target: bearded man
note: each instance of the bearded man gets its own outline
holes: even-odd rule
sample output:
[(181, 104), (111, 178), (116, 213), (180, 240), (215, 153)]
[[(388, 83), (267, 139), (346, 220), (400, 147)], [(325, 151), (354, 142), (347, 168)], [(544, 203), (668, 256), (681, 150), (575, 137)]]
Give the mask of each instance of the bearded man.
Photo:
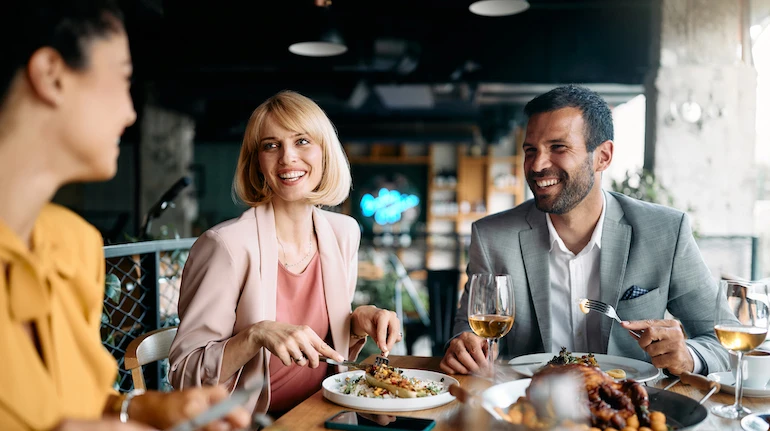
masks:
[[(556, 88), (531, 100), (524, 109), (529, 118), (523, 147), (525, 176), (534, 198), (512, 209), (485, 217), (473, 224), (467, 273), (511, 274), (514, 282), (515, 325), (500, 344), (502, 353), (510, 357), (539, 352), (559, 352), (562, 345), (571, 351), (609, 354), (644, 360), (677, 376), (684, 371), (705, 374), (729, 369), (728, 353), (716, 340), (712, 325), (717, 305), (717, 285), (699, 252), (686, 214), (668, 207), (643, 202), (618, 193), (601, 190), (601, 176), (611, 163), (614, 151), (612, 115), (609, 106), (597, 93), (580, 86), (569, 85)], [(448, 373), (475, 373), (486, 366), (487, 342), (470, 331), (467, 314), (468, 294), (467, 284), (454, 325), (454, 337), (449, 343), (440, 367)], [(599, 300), (615, 307), (624, 324), (597, 313), (584, 314), (577, 303), (583, 298)], [(677, 320), (665, 318), (667, 309)], [(642, 334), (638, 339), (630, 331)]]

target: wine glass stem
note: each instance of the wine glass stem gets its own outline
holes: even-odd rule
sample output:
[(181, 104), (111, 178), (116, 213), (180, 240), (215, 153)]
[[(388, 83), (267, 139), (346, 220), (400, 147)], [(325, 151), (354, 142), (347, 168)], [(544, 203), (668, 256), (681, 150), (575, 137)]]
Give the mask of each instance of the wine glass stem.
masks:
[(495, 373), (495, 359), (497, 355), (497, 339), (488, 339), (488, 363), (490, 375), (494, 381)]
[(735, 394), (735, 400), (734, 409), (739, 412), (744, 409), (742, 405), (743, 383), (743, 369), (744, 353), (740, 351), (737, 352), (737, 367), (736, 371)]

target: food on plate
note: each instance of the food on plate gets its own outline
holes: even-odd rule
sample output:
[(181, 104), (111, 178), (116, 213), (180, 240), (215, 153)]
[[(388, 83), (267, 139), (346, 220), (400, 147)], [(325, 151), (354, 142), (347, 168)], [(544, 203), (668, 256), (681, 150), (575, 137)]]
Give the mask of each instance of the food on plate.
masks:
[(363, 376), (347, 377), (342, 383), (340, 389), (342, 393), (361, 397), (374, 398), (416, 398), (437, 395), (445, 389), (443, 383), (432, 380), (405, 376), (401, 370), (385, 364), (368, 366)]
[[(522, 429), (541, 430), (559, 426), (566, 429), (583, 430), (642, 430), (646, 427), (653, 431), (667, 431), (665, 414), (658, 412), (650, 412), (647, 391), (643, 385), (631, 379), (616, 381), (598, 368), (578, 363), (571, 363), (560, 366), (547, 366), (535, 373), (525, 395), (506, 410), (499, 409), (498, 413), (507, 421), (517, 425)], [(563, 382), (558, 382), (560, 377), (572, 377), (578, 389), (577, 398), (563, 397), (559, 390), (563, 388)], [(565, 408), (558, 406), (554, 406), (555, 402), (577, 399), (570, 417), (565, 416)]]
[(573, 356), (571, 352), (567, 351), (567, 347), (562, 347), (558, 355), (554, 356), (546, 365), (546, 367), (551, 366), (558, 366), (570, 364), (582, 364), (584, 365), (598, 368), (599, 366), (593, 354), (589, 353), (580, 357)]
[(579, 299), (578, 305), (580, 309), (584, 314), (588, 314), (590, 310), (588, 307), (588, 299), (584, 298), (580, 300)]
[(598, 368), (586, 366), (581, 364), (569, 364), (559, 367), (554, 367), (541, 371), (534, 376), (527, 392), (528, 396), (547, 380), (550, 376), (567, 374), (578, 378), (583, 384), (590, 413), (592, 425), (602, 428), (610, 426), (620, 429), (626, 428), (629, 418), (636, 416), (636, 420), (631, 420), (642, 425), (649, 425), (649, 400), (646, 390), (643, 385), (633, 380), (616, 381)]
[[(593, 367), (599, 368), (599, 365), (592, 353), (578, 357), (574, 356), (571, 352), (567, 351), (567, 347), (562, 347), (559, 354), (555, 356), (547, 363), (545, 367), (552, 366), (559, 366), (569, 364), (581, 364)], [(625, 379), (627, 376), (626, 371), (622, 369), (612, 369), (605, 371), (607, 374), (616, 379)]]
[(403, 375), (401, 371), (395, 368), (385, 364), (367, 367), (365, 374), (366, 382), (372, 386), (384, 389), (400, 398), (416, 398), (418, 393), (413, 383)]

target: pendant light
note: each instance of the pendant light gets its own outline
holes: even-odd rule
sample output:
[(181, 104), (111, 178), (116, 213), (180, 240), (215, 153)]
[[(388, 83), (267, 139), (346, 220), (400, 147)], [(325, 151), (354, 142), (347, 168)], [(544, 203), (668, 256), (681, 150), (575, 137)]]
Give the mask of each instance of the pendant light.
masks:
[(479, 0), (481, 1), (476, 1), (469, 6), (469, 10), (473, 13), (477, 15), (492, 17), (507, 16), (523, 12), (529, 8), (529, 3), (525, 0)]
[(348, 49), (341, 34), (334, 24), (332, 18), (330, 9), (331, 5), (331, 0), (315, 0), (315, 5), (321, 9), (320, 19), (321, 23), (320, 36), (316, 39), (294, 43), (289, 46), (289, 51), (297, 55), (312, 57), (328, 57), (340, 55), (348, 51)]

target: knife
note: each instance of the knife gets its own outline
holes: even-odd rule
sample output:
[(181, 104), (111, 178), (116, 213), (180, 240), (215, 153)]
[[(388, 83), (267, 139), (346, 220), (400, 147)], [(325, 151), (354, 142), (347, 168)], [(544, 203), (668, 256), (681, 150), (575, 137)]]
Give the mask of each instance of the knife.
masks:
[(353, 368), (361, 370), (366, 370), (367, 367), (371, 365), (365, 364), (361, 362), (347, 361), (348, 360), (342, 361), (337, 361), (333, 359), (323, 356), (319, 356), (319, 360), (320, 360), (332, 365), (352, 367)]

